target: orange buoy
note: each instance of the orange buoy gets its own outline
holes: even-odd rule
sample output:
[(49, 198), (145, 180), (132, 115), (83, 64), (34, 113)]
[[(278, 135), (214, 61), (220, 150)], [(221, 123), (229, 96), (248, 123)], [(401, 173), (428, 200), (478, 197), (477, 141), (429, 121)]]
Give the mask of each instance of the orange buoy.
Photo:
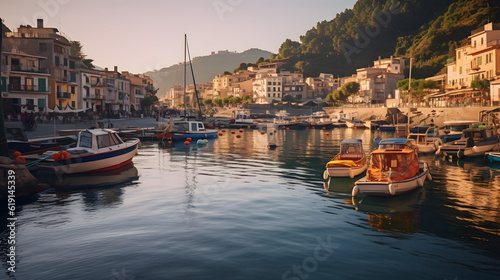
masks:
[(184, 145), (189, 146), (190, 145), (190, 141), (187, 141), (187, 139), (184, 143)]
[(19, 163), (25, 164), (26, 162), (25, 158), (22, 156), (18, 156), (14, 159)]
[(327, 136), (329, 136), (331, 134), (327, 132), (326, 135)]
[(189, 137), (185, 139), (187, 140), (185, 141), (187, 141), (191, 142), (192, 140), (193, 139)]
[(222, 133), (223, 131), (223, 133), (227, 131), (225, 130), (221, 130)]
[(235, 134), (235, 131), (231, 131), (231, 134)]
[(238, 134), (238, 135), (235, 136), (238, 138), (240, 138), (242, 136)]
[(287, 127), (286, 130), (289, 130), (291, 128)]
[(243, 129), (239, 129), (239, 132), (243, 132)]
[(217, 135), (222, 136), (223, 136), (223, 133), (220, 133)]
[(70, 152), (64, 151), (62, 152), (61, 153), (61, 159), (69, 159), (71, 157), (69, 153)]
[(261, 134), (264, 135), (266, 133), (263, 131), (261, 131)]
[(327, 128), (324, 127), (321, 129), (325, 130)]
[(55, 162), (56, 161), (60, 160), (61, 154), (62, 153), (56, 152), (58, 153), (54, 153), (52, 156), (52, 158)]
[(16, 159), (17, 157), (22, 155), (21, 152), (17, 151), (16, 150), (13, 154), (13, 155)]
[(357, 129), (356, 125), (354, 128), (355, 129)]

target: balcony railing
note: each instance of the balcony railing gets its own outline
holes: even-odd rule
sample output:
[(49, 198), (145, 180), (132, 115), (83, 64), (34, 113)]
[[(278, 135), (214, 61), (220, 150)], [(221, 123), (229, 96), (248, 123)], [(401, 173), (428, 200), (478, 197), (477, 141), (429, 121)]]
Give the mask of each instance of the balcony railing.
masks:
[(84, 96), (84, 99), (95, 99), (100, 100), (104, 99), (104, 98), (102, 94), (90, 94), (92, 95), (88, 95)]
[[(48, 69), (44, 68), (33, 67), (31, 68), (25, 67), (18, 65), (10, 65), (10, 70), (16, 72), (36, 73), (45, 74), (49, 74), (49, 73)], [(2, 68), (4, 68), (3, 66)]]
[(60, 98), (65, 98), (70, 99), (71, 97), (71, 93), (67, 92), (57, 92), (57, 97)]
[(8, 86), (8, 90), (11, 92), (31, 92), (42, 93), (46, 93), (50, 92), (50, 88), (46, 86), (23, 85), (11, 84), (9, 84)]

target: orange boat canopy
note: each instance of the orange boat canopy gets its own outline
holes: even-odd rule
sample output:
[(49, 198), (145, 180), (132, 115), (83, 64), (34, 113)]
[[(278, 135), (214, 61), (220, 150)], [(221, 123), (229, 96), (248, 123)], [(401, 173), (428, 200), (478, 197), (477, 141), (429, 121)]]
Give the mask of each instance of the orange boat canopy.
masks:
[(379, 149), (372, 152), (370, 165), (367, 174), (367, 180), (372, 181), (380, 181), (384, 182), (389, 181), (399, 181), (408, 179), (416, 175), (419, 169), (418, 158), (416, 151), (408, 148), (399, 150), (389, 149)]

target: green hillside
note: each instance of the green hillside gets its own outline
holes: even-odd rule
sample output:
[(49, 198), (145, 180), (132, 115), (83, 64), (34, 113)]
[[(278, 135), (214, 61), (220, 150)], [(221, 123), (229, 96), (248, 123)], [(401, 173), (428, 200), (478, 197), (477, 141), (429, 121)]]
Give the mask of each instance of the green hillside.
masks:
[(462, 40), (470, 35), (471, 31), (490, 21), (499, 22), (498, 1), (478, 0), (462, 0), (458, 1), (446, 0), (439, 1), (423, 0), (359, 0), (352, 9), (347, 9), (330, 21), (324, 21), (319, 23), (300, 37), (300, 43), (288, 39), (281, 45), (278, 54), (271, 57), (271, 61), (282, 61), (286, 63), (284, 67), (288, 70), (300, 71), (306, 76), (316, 76), (320, 73), (329, 73), (342, 76), (354, 74), (357, 68), (371, 66), (378, 56), (387, 57), (393, 55), (414, 57), (416, 62), (415, 77), (424, 77), (434, 75), (442, 69), (447, 58), (452, 57), (454, 48), (462, 44)]

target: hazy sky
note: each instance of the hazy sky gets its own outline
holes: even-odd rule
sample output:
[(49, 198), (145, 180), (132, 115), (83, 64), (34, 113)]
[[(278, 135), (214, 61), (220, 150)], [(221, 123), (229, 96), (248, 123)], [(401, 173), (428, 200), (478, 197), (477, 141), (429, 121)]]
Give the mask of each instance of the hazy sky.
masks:
[(0, 0), (0, 16), (11, 30), (16, 31), (20, 24), (29, 24), (36, 27), (36, 18), (43, 18), (45, 27), (55, 27), (70, 40), (80, 41), (84, 47), (83, 52), (99, 66), (111, 68), (116, 65), (120, 71), (126, 70), (135, 73), (140, 73), (169, 66), (183, 61), (183, 36), (187, 33), (191, 57), (207, 55), (212, 51), (225, 50), (241, 52), (250, 48), (258, 48), (276, 53), (281, 45), (287, 38), (298, 41), (300, 36), (320, 21), (333, 19), (337, 13), (353, 7), (355, 0), (176, 0), (53, 0)]

